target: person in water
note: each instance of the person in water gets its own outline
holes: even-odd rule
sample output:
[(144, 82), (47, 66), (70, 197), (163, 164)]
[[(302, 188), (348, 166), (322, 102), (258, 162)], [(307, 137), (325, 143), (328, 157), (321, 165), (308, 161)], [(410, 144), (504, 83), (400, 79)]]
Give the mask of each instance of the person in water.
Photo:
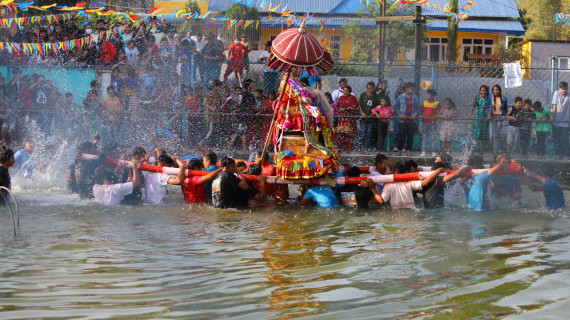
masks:
[[(372, 189), (376, 200), (380, 205), (390, 201), (391, 207), (396, 208), (403, 208), (416, 209), (413, 192), (416, 191), (421, 191), (423, 187), (425, 187), (433, 183), (439, 175), (445, 169), (439, 168), (427, 178), (420, 180), (402, 182), (386, 183), (381, 194), (377, 192), (376, 188)], [(403, 165), (397, 163), (394, 167), (395, 174), (401, 174), (406, 173)], [(375, 185), (375, 182), (371, 179), (368, 180), (369, 185)]]
[[(206, 193), (206, 184), (216, 179), (220, 172), (222, 172), (223, 168), (218, 168), (217, 170), (210, 172), (206, 175), (202, 176), (196, 176), (190, 175), (186, 176), (181, 185), (181, 187), (185, 202), (191, 204), (196, 204), (207, 203), (208, 199)], [(198, 159), (191, 159), (188, 163), (188, 169), (190, 170), (203, 171), (203, 162)]]
[(125, 183), (115, 183), (115, 176), (112, 171), (105, 171), (101, 177), (102, 183), (93, 185), (93, 193), (96, 202), (109, 206), (115, 206), (120, 204), (124, 196), (133, 192), (133, 188), (141, 184), (140, 173), (138, 169), (138, 161), (134, 160), (131, 160), (131, 164), (133, 172), (132, 180)]
[[(522, 194), (521, 183), (519, 175), (495, 175), (490, 178), (491, 186), (491, 196), (495, 199), (494, 203), (508, 204), (509, 205), (516, 204), (520, 204), (522, 199)], [(507, 152), (496, 155), (496, 163), (510, 163), (510, 158)]]
[[(360, 209), (369, 209), (369, 203), (373, 203), (377, 201), (375, 201), (374, 193), (370, 189), (366, 181), (359, 184), (348, 184), (341, 187), (337, 189), (336, 195), (340, 202), (345, 206), (352, 207), (356, 207)], [(361, 175), (361, 171), (358, 167), (354, 166), (345, 171), (345, 177), (358, 177)]]
[[(472, 177), (464, 179), (462, 183), (467, 199), (469, 207), (474, 210), (482, 210), (487, 211), (491, 209), (487, 192), (487, 187), (490, 180), (490, 177), (495, 175), (506, 166), (507, 162), (503, 157), (500, 162), (492, 168), (481, 173), (472, 176)], [(468, 165), (476, 169), (483, 169), (483, 158), (478, 155), (472, 155), (468, 161)]]
[[(217, 165), (217, 154), (212, 151), (208, 151), (203, 157), (203, 171), (213, 172), (219, 169), (221, 168)], [(212, 199), (212, 181), (208, 181), (206, 184), (205, 188), (208, 199)]]
[[(145, 183), (144, 176), (141, 175), (141, 185), (133, 187), (132, 193), (123, 197), (121, 204), (130, 205), (141, 205), (143, 202), (142, 197), (143, 193), (143, 189), (142, 187)], [(149, 159), (147, 152), (144, 148), (138, 146), (132, 149), (131, 155), (131, 159), (138, 161), (142, 163), (147, 163)], [(129, 178), (133, 171), (129, 169), (123, 171), (121, 182), (127, 182)]]
[(14, 154), (14, 158), (17, 163), (18, 170), (18, 174), (26, 178), (31, 178), (32, 172), (35, 166), (35, 162), (32, 157), (34, 148), (34, 144), (30, 140), (26, 140), (25, 147), (19, 150)]
[[(554, 176), (553, 166), (547, 163), (543, 164), (541, 174), (539, 175), (523, 167), (523, 174), (521, 174), (521, 178), (530, 189), (534, 192), (542, 191), (544, 193), (546, 208), (553, 210), (566, 210), (564, 194), (558, 181)], [(533, 180), (540, 182), (540, 184), (535, 184)]]
[(179, 166), (178, 177), (172, 177), (169, 175), (164, 173), (143, 171), (145, 191), (145, 202), (153, 204), (163, 204), (162, 198), (166, 195), (168, 184), (173, 185), (180, 185), (185, 178), (185, 164), (180, 160), (167, 155), (160, 155), (157, 159), (159, 167), (174, 167), (175, 163)]
[[(97, 149), (97, 144), (99, 140), (99, 135), (95, 133), (94, 138), (95, 138), (94, 142), (85, 141), (78, 147), (78, 153), (74, 161), (68, 169), (67, 182), (68, 190), (74, 193), (78, 193), (81, 199), (91, 199), (94, 197), (92, 189), (95, 182), (96, 175), (95, 172), (98, 167), (106, 157), (105, 153), (100, 153)], [(95, 157), (91, 159), (82, 159), (80, 158), (82, 154), (91, 155), (95, 155)]]
[[(464, 166), (459, 170), (444, 176), (438, 176), (435, 180), (431, 181), (422, 187), (424, 208), (427, 209), (444, 208), (444, 204), (445, 188), (447, 187), (447, 183), (461, 176), (471, 169), (469, 166)], [(437, 170), (441, 168), (446, 172), (452, 169), (451, 163), (452, 159), (449, 154), (442, 154), (436, 158), (432, 166), (432, 170)]]
[[(9, 172), (9, 168), (13, 166), (15, 162), (14, 156), (14, 152), (10, 149), (4, 148), (0, 153), (0, 186), (7, 188), (9, 191), (11, 188), (11, 178)], [(1, 190), (3, 196), (0, 200), (0, 204), (5, 204), (8, 199), (8, 191), (4, 189)]]
[(235, 161), (236, 160), (226, 157), (221, 160), (222, 171), (214, 181), (212, 185), (212, 199), (214, 207), (223, 209), (241, 207), (247, 207), (249, 199), (253, 199), (264, 203), (266, 196), (266, 189), (265, 191), (266, 178), (263, 174), (257, 178), (260, 185), (260, 192), (250, 186), (237, 170)]

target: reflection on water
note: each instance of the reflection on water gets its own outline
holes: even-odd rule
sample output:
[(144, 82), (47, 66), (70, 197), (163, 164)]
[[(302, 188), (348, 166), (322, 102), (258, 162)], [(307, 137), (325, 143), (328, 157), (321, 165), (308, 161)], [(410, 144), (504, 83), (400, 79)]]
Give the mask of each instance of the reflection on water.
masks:
[[(12, 235), (7, 212), (1, 212), (0, 257), (0, 319), (57, 318), (191, 319), (196, 318), (289, 319), (300, 318), (321, 319), (438, 318), (447, 319), (503, 317), (566, 318), (569, 310), (570, 228), (566, 214), (529, 209), (473, 213), (460, 208), (435, 212), (379, 210), (360, 211), (344, 209), (331, 211), (290, 207), (277, 209), (261, 208), (250, 211), (222, 211), (206, 207), (194, 207), (178, 204), (180, 193), (173, 189), (165, 206), (151, 206), (107, 208), (63, 194), (57, 184), (47, 191), (34, 190), (33, 185), (18, 184), (21, 210), (21, 231), (15, 240)], [(529, 203), (536, 203), (541, 194), (528, 194)]]

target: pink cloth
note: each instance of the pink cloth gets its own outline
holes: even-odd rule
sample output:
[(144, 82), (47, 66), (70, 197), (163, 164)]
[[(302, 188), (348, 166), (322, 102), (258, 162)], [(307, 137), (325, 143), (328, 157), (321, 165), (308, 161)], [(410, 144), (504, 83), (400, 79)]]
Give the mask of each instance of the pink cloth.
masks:
[[(392, 106), (382, 107), (383, 106), (379, 106), (377, 107), (372, 109), (372, 114), (382, 117), (388, 117), (394, 115), (394, 112)], [(385, 122), (389, 121), (387, 120), (389, 119), (380, 119), (380, 121)]]

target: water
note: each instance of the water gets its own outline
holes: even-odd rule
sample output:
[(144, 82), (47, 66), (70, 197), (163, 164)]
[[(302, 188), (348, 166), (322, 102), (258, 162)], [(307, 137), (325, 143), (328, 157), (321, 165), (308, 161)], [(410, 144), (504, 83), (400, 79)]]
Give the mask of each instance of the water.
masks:
[[(182, 205), (179, 189), (172, 187), (166, 205), (109, 208), (66, 194), (59, 184), (42, 183), (42, 187), (16, 179), (14, 185), (21, 209), (21, 226), (18, 236), (14, 240), (7, 211), (0, 212), (0, 319), (54, 318), (61, 319), (291, 319), (296, 318), (313, 319), (492, 318), (568, 318), (570, 290), (570, 223), (566, 213), (529, 209), (519, 210), (507, 209), (484, 213), (473, 213), (460, 208), (432, 212), (383, 210), (331, 210), (287, 208), (259, 208), (248, 211), (224, 211), (202, 206)], [(527, 193), (528, 207), (538, 206), (543, 195)], [(448, 203), (458, 203), (462, 194), (449, 193)]]

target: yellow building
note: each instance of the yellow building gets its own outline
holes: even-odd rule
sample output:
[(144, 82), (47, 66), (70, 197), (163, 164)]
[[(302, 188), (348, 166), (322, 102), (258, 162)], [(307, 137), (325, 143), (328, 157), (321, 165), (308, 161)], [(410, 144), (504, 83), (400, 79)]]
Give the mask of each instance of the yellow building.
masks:
[[(473, 6), (469, 14), (469, 19), (459, 22), (458, 43), (458, 63), (466, 63), (470, 61), (480, 61), (493, 62), (494, 47), (506, 44), (511, 37), (520, 37), (524, 34), (515, 0), (503, 0), (499, 2), (492, 0), (478, 0)], [(350, 60), (352, 55), (353, 40), (345, 36), (343, 26), (354, 21), (359, 21), (364, 30), (372, 35), (377, 26), (373, 19), (363, 19), (357, 15), (357, 11), (363, 8), (363, 0), (281, 0), (281, 9), (287, 8), (301, 17), (307, 13), (314, 14), (312, 21), (308, 26), (308, 30), (320, 38), (324, 36), (332, 52), (341, 60)], [(446, 62), (447, 34), (447, 22), (446, 17), (442, 11), (430, 8), (424, 8), (422, 13), (427, 17), (426, 31), (425, 35), (427, 40), (422, 53), (422, 60), (442, 63)], [(261, 44), (276, 37), (280, 32), (288, 28), (287, 23), (277, 23), (273, 21), (263, 21), (261, 25), (261, 31), (259, 39), (250, 39), (254, 49), (261, 49)], [(223, 17), (226, 10), (236, 2), (229, 0), (211, 0), (209, 1), (197, 1), (202, 13), (210, 11), (212, 16)], [(183, 9), (187, 1), (155, 1), (155, 5), (159, 5), (163, 9), (162, 13), (171, 13), (178, 9)], [(390, 54), (390, 50), (386, 50), (388, 54), (384, 58), (390, 60), (413, 60), (414, 52), (402, 52), (398, 55)], [(215, 21), (216, 27), (207, 22), (203, 25), (205, 29), (216, 33), (225, 26), (223, 21)], [(447, 4), (449, 0), (431, 0), (430, 2), (438, 7), (442, 7)], [(400, 10), (399, 14), (408, 15), (413, 9), (410, 5)], [(371, 48), (378, 43), (378, 39), (371, 36)], [(465, 0), (459, 0), (459, 6), (465, 5)], [(321, 31), (321, 21), (325, 22)], [(261, 10), (261, 16), (267, 13)]]

